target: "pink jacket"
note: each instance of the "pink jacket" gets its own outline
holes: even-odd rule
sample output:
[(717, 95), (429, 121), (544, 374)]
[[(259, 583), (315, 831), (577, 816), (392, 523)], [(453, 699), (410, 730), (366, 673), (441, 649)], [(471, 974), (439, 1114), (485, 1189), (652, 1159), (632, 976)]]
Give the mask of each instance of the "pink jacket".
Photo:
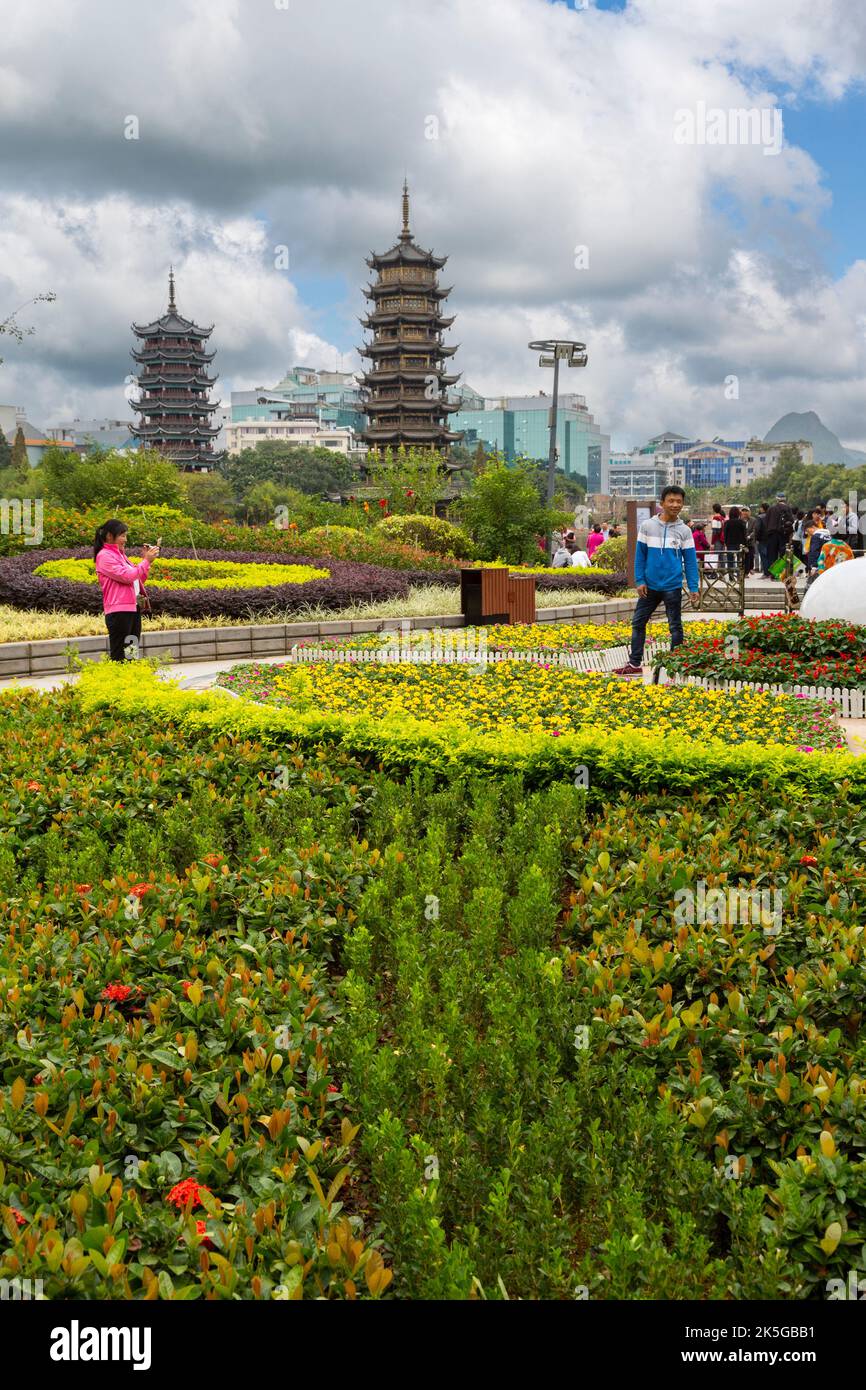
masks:
[(143, 584), (149, 574), (150, 560), (146, 558), (134, 566), (115, 544), (106, 543), (96, 556), (95, 567), (102, 590), (104, 613), (137, 611), (137, 596), (134, 586), (135, 581)]
[(586, 546), (586, 551), (590, 559), (598, 548), (604, 541), (604, 534), (594, 532), (589, 535)]

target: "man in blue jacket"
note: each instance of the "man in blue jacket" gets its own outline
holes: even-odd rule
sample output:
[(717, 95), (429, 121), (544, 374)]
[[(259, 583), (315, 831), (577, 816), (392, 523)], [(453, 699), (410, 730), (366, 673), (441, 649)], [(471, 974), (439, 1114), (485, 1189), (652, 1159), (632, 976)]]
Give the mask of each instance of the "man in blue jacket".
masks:
[(660, 603), (664, 602), (670, 633), (671, 650), (684, 642), (681, 611), (684, 570), (693, 605), (697, 605), (699, 580), (695, 546), (691, 530), (679, 517), (684, 501), (684, 490), (670, 484), (662, 490), (660, 513), (640, 524), (635, 555), (635, 583), (638, 599), (634, 612), (629, 660), (624, 666), (613, 671), (614, 675), (641, 677), (647, 622)]

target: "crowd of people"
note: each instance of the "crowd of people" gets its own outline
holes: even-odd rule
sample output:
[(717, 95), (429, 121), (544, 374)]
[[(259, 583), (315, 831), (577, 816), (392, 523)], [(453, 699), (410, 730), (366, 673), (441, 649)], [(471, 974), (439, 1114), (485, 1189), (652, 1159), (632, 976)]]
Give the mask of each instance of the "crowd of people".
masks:
[(595, 553), (606, 540), (618, 538), (622, 533), (617, 525), (604, 525), (592, 521), (584, 548), (578, 544), (575, 529), (567, 530), (555, 539), (554, 552), (551, 564), (554, 568), (575, 567), (588, 567), (592, 562)]
[[(777, 579), (770, 569), (786, 552), (789, 546), (805, 567), (810, 583), (820, 573), (837, 563), (863, 553), (864, 546), (859, 517), (846, 503), (840, 510), (821, 503), (806, 511), (795, 509), (788, 502), (784, 493), (779, 493), (773, 503), (764, 503), (754, 510), (747, 506), (730, 506), (726, 512), (721, 503), (714, 503), (710, 519), (688, 522), (697, 555), (705, 555), (704, 566), (735, 570), (739, 552), (744, 554), (746, 576), (755, 572), (767, 579)], [(552, 562), (554, 567), (588, 566), (604, 541), (621, 535), (618, 527), (592, 522), (584, 548), (579, 545), (574, 530), (566, 531), (558, 538)]]

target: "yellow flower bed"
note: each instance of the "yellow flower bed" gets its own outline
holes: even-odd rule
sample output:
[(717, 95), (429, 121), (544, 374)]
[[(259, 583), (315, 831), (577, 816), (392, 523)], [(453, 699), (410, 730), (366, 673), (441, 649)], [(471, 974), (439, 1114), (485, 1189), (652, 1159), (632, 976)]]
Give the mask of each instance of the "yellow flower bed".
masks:
[(408, 717), (432, 724), (469, 727), (490, 734), (511, 731), (558, 736), (588, 726), (598, 730), (647, 730), (663, 742), (722, 740), (728, 743), (754, 742), (820, 749), (846, 746), (831, 708), (819, 702), (753, 692), (730, 693), (696, 687), (662, 687), (532, 663), (504, 661), (484, 667), (446, 665), (324, 664), (301, 668), (244, 663), (221, 676), (218, 683), (260, 702), (273, 703), (298, 710), (316, 709), (388, 722)]
[[(306, 645), (329, 648), (344, 647), (371, 649), (393, 644), (398, 638), (402, 645), (422, 646), (434, 640), (446, 650), (484, 641), (490, 650), (579, 652), (628, 645), (631, 634), (631, 623), (580, 623), (493, 624), (481, 627), (429, 629), (416, 629), (406, 633), (384, 632), (333, 638), (311, 639)], [(724, 622), (697, 621), (686, 624), (686, 640), (712, 640), (722, 635), (726, 626)], [(648, 635), (668, 636), (667, 623), (649, 626)]]
[[(177, 558), (157, 558), (152, 564), (147, 581), (148, 587), (172, 590), (223, 589), (266, 587), (293, 583), (302, 584), (317, 579), (329, 577), (330, 571), (305, 565), (225, 561), (206, 561)], [(39, 577), (63, 579), (95, 584), (97, 579), (94, 560), (69, 558), (45, 562), (33, 572)], [(140, 557), (129, 556), (131, 563), (140, 564)]]

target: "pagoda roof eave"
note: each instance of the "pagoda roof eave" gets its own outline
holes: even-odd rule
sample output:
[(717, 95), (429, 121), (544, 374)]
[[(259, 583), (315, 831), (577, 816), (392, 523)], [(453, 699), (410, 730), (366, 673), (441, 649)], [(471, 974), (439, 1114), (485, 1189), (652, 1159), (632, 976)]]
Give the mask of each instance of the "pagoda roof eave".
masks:
[(457, 347), (448, 347), (438, 342), (420, 342), (416, 340), (403, 339), (385, 343), (372, 343), (360, 346), (356, 350), (363, 356), (375, 356), (402, 351), (430, 351), (433, 356), (452, 356), (456, 351)]
[(378, 384), (390, 384), (395, 381), (406, 380), (413, 382), (417, 380), (425, 380), (431, 374), (437, 375), (441, 385), (453, 385), (459, 380), (463, 373), (431, 372), (429, 368), (421, 367), (400, 367), (390, 371), (384, 371), (356, 375), (355, 379), (362, 386), (372, 387)]
[(373, 252), (366, 262), (371, 268), (377, 268), (394, 264), (423, 265), (433, 268), (442, 268), (446, 264), (448, 257), (438, 257), (431, 251), (426, 251), (411, 242), (405, 242), (397, 244), (388, 251), (380, 254)]
[(386, 282), (379, 281), (362, 289), (365, 297), (372, 298), (408, 292), (408, 287), (415, 283), (420, 291), (432, 298), (447, 298), (454, 286), (443, 289), (436, 284), (420, 280), (415, 282), (404, 281)]
[(359, 321), (363, 327), (370, 329), (385, 326), (398, 325), (403, 322), (412, 325), (428, 325), (436, 330), (440, 330), (452, 326), (456, 316), (447, 317), (418, 310), (397, 310), (381, 311), (377, 310), (363, 318), (359, 317)]
[(130, 326), (135, 334), (145, 336), (181, 336), (208, 337), (213, 331), (214, 324), (207, 328), (197, 326), (193, 321), (185, 319), (175, 311), (170, 310), (159, 318), (146, 325), (138, 325), (134, 323)]
[(130, 354), (134, 360), (141, 362), (151, 360), (169, 362), (177, 362), (190, 361), (194, 363), (208, 363), (212, 361), (216, 354), (215, 350), (208, 352), (198, 349), (167, 348), (159, 347), (130, 349)]

